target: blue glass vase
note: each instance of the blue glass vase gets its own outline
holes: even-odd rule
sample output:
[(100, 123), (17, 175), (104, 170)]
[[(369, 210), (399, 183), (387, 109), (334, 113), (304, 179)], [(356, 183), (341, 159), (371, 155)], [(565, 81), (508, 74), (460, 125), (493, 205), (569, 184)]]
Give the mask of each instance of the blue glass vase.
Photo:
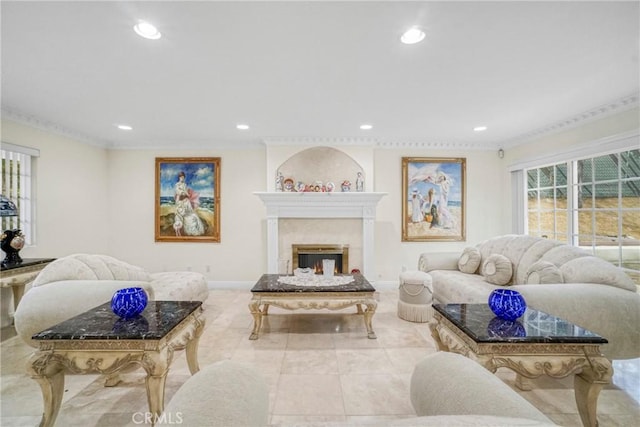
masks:
[(117, 290), (112, 297), (111, 304), (112, 311), (121, 318), (128, 319), (132, 318), (140, 314), (146, 307), (148, 299), (147, 295), (143, 288), (137, 287), (131, 287)]
[(517, 291), (505, 289), (495, 289), (490, 295), (488, 299), (488, 304), (490, 308), (499, 318), (512, 321), (515, 320), (523, 315), (526, 309), (526, 303), (522, 295)]

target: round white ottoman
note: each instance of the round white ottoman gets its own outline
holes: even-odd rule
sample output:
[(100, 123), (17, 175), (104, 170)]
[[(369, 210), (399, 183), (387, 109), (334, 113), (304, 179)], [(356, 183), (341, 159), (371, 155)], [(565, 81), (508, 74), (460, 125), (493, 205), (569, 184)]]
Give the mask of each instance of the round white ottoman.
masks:
[(430, 274), (420, 271), (406, 271), (399, 274), (399, 282), (398, 316), (407, 321), (424, 323), (429, 321), (433, 317), (432, 305), (432, 280)]

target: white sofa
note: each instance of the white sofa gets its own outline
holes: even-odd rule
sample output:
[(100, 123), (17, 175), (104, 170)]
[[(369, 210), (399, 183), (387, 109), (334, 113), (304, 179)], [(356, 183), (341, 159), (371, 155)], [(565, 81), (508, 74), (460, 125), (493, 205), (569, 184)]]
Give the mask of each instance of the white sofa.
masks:
[[(427, 356), (417, 364), (412, 375), (410, 387), (410, 400), (418, 416), (385, 421), (384, 426), (425, 426), (436, 427), (446, 426), (539, 427), (555, 425), (541, 412), (496, 376), (474, 361), (454, 353), (439, 352)], [(180, 424), (185, 427), (220, 426), (264, 426), (268, 424), (269, 395), (265, 380), (254, 368), (226, 360), (205, 367), (185, 382), (165, 407), (165, 416), (180, 416)], [(313, 422), (309, 423), (297, 422), (296, 426), (301, 427), (306, 425), (318, 427), (347, 426), (351, 423)], [(352, 425), (371, 425), (380, 426), (379, 422), (365, 422)], [(207, 399), (198, 399), (193, 396), (207, 396)]]
[(110, 300), (116, 290), (128, 287), (143, 287), (151, 300), (205, 301), (209, 294), (207, 283), (202, 274), (193, 272), (166, 272), (149, 274), (146, 270), (106, 255), (94, 254), (73, 254), (56, 260), (45, 267), (31, 284), (17, 308), (14, 317), (16, 331), (27, 344), (37, 348), (37, 343), (31, 339), (32, 335), (54, 325)]
[(640, 295), (634, 282), (624, 271), (608, 262), (593, 256), (584, 250), (551, 240), (523, 235), (505, 235), (489, 239), (473, 247), (465, 248), (462, 254), (457, 252), (424, 253), (419, 256), (418, 269), (432, 275), (433, 304), (464, 303), (486, 303), (492, 289), (508, 287), (521, 293), (529, 306), (557, 316), (597, 333), (610, 342), (603, 346), (603, 353), (610, 359), (640, 358)]

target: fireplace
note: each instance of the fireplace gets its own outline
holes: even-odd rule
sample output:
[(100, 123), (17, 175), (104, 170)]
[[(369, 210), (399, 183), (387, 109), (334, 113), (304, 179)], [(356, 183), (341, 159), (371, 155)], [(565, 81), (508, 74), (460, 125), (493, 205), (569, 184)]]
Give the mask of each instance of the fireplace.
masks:
[(313, 268), (316, 274), (323, 274), (322, 263), (322, 259), (331, 259), (335, 260), (335, 268), (334, 273), (339, 274), (349, 272), (349, 263), (348, 259), (349, 253), (349, 245), (309, 244), (292, 244), (292, 267), (294, 271), (297, 268)]
[(371, 281), (377, 277), (375, 271), (375, 238), (375, 224), (376, 206), (382, 197), (388, 193), (358, 192), (331, 192), (327, 193), (295, 192), (254, 192), (263, 201), (267, 210), (266, 228), (267, 234), (267, 271), (271, 274), (276, 274), (284, 270), (278, 267), (281, 261), (279, 229), (279, 223), (281, 219), (334, 219), (357, 218), (361, 219), (361, 230), (360, 234), (361, 244), (357, 250), (362, 251), (362, 256), (357, 258), (361, 263), (358, 267), (362, 270), (363, 275)]

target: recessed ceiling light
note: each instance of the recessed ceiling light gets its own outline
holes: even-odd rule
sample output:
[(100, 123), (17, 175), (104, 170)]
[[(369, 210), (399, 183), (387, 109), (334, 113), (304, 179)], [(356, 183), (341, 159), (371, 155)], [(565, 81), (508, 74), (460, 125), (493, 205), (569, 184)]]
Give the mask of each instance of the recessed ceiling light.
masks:
[(372, 129), (373, 126), (370, 124), (362, 124), (360, 127), (361, 130), (368, 130)]
[(473, 128), (474, 131), (479, 132), (487, 130), (487, 127), (485, 126), (478, 126)]
[(236, 125), (236, 127), (238, 130), (248, 130), (250, 128), (249, 125), (245, 124), (240, 124)]
[(417, 43), (421, 41), (425, 38), (425, 34), (423, 30), (416, 26), (415, 26), (405, 31), (401, 37), (401, 42), (405, 44), (413, 44)]
[(133, 129), (131, 126), (123, 124), (118, 124), (120, 125), (116, 125), (118, 129), (123, 130), (129, 131)]
[(138, 20), (138, 23), (134, 27), (134, 31), (139, 35), (144, 38), (155, 40), (161, 38), (161, 34), (156, 27), (148, 22), (142, 20)]

